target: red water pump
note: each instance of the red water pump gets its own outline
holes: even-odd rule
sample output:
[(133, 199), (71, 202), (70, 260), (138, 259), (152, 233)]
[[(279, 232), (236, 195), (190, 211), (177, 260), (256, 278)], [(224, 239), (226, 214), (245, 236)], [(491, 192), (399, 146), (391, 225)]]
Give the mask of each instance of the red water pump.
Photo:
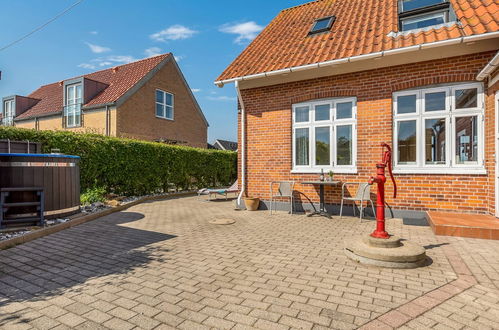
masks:
[[(368, 182), (371, 184), (377, 183), (377, 196), (376, 217), (377, 223), (376, 230), (371, 233), (371, 237), (385, 239), (391, 237), (385, 230), (385, 195), (384, 197), (385, 190), (384, 185), (386, 181), (385, 168), (388, 167), (388, 171), (390, 175), (393, 185), (394, 198), (396, 198), (396, 194), (397, 190), (396, 183), (392, 171), (392, 154), (390, 146), (385, 143), (381, 143), (382, 151), (382, 162), (377, 164), (376, 163), (377, 173), (376, 177), (371, 177)], [(388, 149), (385, 151), (384, 149)]]

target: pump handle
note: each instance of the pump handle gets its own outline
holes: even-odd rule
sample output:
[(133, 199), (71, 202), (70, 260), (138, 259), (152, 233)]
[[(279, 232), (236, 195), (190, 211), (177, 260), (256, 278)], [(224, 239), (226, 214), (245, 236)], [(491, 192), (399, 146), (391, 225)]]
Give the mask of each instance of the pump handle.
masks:
[(382, 148), (388, 149), (383, 153), (383, 161), (384, 165), (388, 167), (388, 171), (390, 175), (393, 184), (394, 190), (393, 198), (396, 198), (397, 191), (397, 187), (392, 171), (392, 153), (391, 148), (388, 144), (384, 143), (381, 144)]

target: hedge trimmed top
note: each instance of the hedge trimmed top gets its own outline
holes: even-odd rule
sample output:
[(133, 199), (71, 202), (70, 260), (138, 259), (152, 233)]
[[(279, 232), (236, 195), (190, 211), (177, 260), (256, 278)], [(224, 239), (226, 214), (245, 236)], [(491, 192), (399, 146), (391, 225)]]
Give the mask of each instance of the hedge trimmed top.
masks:
[(229, 151), (212, 150), (181, 146), (166, 145), (161, 143), (109, 137), (95, 134), (87, 134), (64, 131), (40, 131), (10, 127), (0, 127), (0, 139), (25, 140), (41, 142), (43, 153), (55, 148), (66, 154), (80, 156), (81, 182), (82, 191), (97, 187), (102, 187), (108, 192), (125, 195), (141, 195), (165, 192), (171, 189), (186, 189), (194, 187), (214, 187), (222, 185), (229, 185), (237, 178), (237, 154)]

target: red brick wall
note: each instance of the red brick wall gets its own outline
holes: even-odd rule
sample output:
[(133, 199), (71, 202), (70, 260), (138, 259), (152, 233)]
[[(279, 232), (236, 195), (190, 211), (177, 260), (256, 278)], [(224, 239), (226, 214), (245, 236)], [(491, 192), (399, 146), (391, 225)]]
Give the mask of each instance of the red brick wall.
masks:
[[(476, 75), (493, 56), (494, 51), (477, 54), (456, 57), (309, 80), (243, 90), (242, 94), (247, 114), (246, 122), (247, 138), (247, 194), (267, 200), (269, 193), (269, 183), (274, 180), (293, 180), (297, 182), (305, 180), (318, 179), (318, 174), (291, 174), (292, 162), (292, 104), (309, 100), (332, 97), (353, 96), (357, 97), (357, 162), (358, 174), (336, 174), (335, 178), (345, 182), (365, 182), (370, 176), (375, 174), (375, 163), (381, 159), (380, 143), (385, 141), (392, 145), (392, 93), (396, 91), (435, 84), (475, 81)], [(486, 93), (486, 161), (487, 175), (453, 175), (397, 174), (398, 198), (393, 200), (391, 182), (387, 183), (387, 203), (397, 209), (420, 210), (457, 210), (467, 212), (493, 212), (494, 204), (494, 151), (493, 142), (494, 120), (493, 97), (484, 85)], [(318, 203), (318, 191), (314, 187), (296, 184), (298, 201), (306, 202), (310, 199)], [(341, 189), (335, 188), (326, 188), (326, 203), (338, 203), (340, 199)]]

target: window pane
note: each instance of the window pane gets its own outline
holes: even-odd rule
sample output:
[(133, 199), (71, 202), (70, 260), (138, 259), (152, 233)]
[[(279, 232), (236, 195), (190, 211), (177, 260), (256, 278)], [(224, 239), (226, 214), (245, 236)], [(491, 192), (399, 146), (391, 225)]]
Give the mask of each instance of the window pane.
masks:
[(424, 97), (425, 97), (425, 111), (437, 111), (446, 110), (446, 93), (444, 92), (436, 92), (434, 93), (426, 93)]
[(166, 118), (171, 119), (173, 119), (173, 108), (169, 106), (167, 106), (165, 107), (166, 113)]
[(352, 165), (352, 125), (344, 125), (342, 126), (337, 126), (337, 165)]
[(425, 160), (426, 164), (445, 164), (446, 147), (445, 124), (446, 122), (444, 118), (437, 119), (425, 119)]
[(74, 86), (68, 86), (67, 89), (67, 93), (66, 98), (67, 96), (66, 104), (73, 104), (74, 102), (75, 95), (75, 91)]
[(312, 32), (315, 31), (319, 30), (326, 29), (329, 25), (331, 18), (327, 18), (323, 19), (317, 20), (313, 28), (312, 27)]
[(400, 114), (411, 113), (415, 113), (416, 111), (416, 95), (405, 95), (403, 96), (398, 96), (397, 99), (397, 113)]
[(415, 9), (433, 5), (445, 2), (445, 0), (403, 0), (402, 2), (402, 6), (401, 11), (407, 11)]
[(397, 124), (397, 129), (398, 137), (397, 135), (398, 149), (398, 164), (410, 164), (416, 162), (416, 120), (410, 121), (399, 121)]
[(329, 104), (325, 104), (323, 105), (319, 105), (315, 106), (315, 120), (318, 121), (325, 120), (329, 120), (330, 118), (330, 106)]
[(308, 122), (309, 120), (309, 107), (307, 106), (303, 106), (305, 107), (296, 107), (295, 110), (295, 122)]
[(472, 108), (477, 107), (477, 91), (476, 87), (471, 89), (464, 89), (456, 90), (455, 93), (455, 97), (456, 109), (467, 108)]
[(80, 126), (80, 121), (81, 117), (80, 114), (76, 114), (74, 117), (74, 125), (76, 126)]
[(433, 14), (423, 15), (416, 18), (404, 20), (402, 22), (402, 31), (406, 31), (409, 30), (422, 28), (426, 27), (445, 23), (444, 13), (439, 13), (441, 14)]
[(173, 95), (168, 93), (165, 93), (166, 100), (166, 104), (172, 106), (173, 106)]
[(339, 119), (352, 118), (352, 106), (353, 106), (352, 102), (345, 102), (343, 103), (337, 103), (336, 106), (336, 119)]
[(72, 115), (70, 115), (67, 117), (68, 121), (67, 119), (67, 124), (69, 127), (74, 126), (74, 116)]
[(163, 103), (164, 103), (164, 93), (161, 91), (157, 90), (156, 93), (156, 102)]
[(330, 165), (330, 127), (317, 127), (315, 130), (316, 155), (316, 165)]
[(478, 147), (477, 124), (478, 116), (469, 116), (467, 117), (456, 117), (456, 151), (456, 163), (461, 164), (468, 162), (477, 162)]
[(156, 103), (156, 116), (160, 117), (164, 117), (165, 113), (164, 115), (164, 106), (160, 104)]
[(77, 102), (75, 103), (81, 103), (82, 93), (82, 86), (80, 85), (76, 85), (76, 96)]
[(296, 165), (309, 165), (309, 132), (308, 128), (301, 128), (295, 130), (295, 151), (296, 159), (295, 161)]

